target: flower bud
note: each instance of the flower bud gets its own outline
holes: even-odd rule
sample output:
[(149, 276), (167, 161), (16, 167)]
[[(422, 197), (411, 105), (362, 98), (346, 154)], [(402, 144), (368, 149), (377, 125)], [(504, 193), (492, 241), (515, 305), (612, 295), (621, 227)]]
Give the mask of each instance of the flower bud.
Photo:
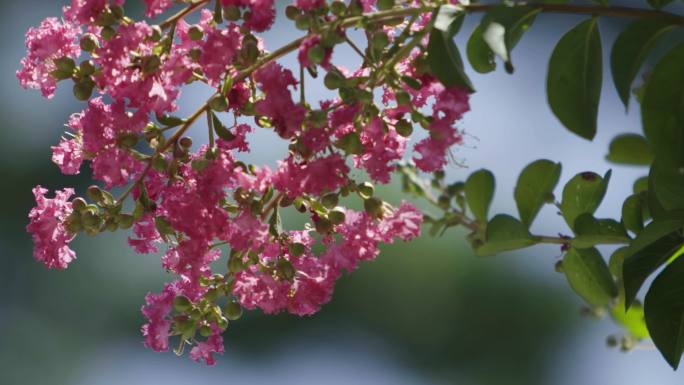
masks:
[(76, 98), (81, 101), (86, 101), (91, 97), (95, 84), (90, 78), (86, 78), (74, 84), (73, 89), (73, 93)]
[(336, 71), (333, 70), (328, 72), (324, 78), (324, 84), (328, 89), (332, 90), (337, 89), (345, 85), (345, 79), (343, 75)]
[(395, 125), (395, 129), (398, 134), (403, 137), (409, 137), (412, 133), (413, 129), (413, 125), (409, 122), (403, 119), (400, 119)]
[(227, 110), (228, 106), (228, 101), (226, 97), (222, 95), (215, 95), (211, 100), (209, 104), (209, 106), (212, 110), (222, 112)]
[(346, 4), (342, 1), (336, 0), (331, 3), (330, 8), (332, 13), (337, 16), (343, 16), (347, 9)]
[(96, 69), (95, 64), (90, 60), (86, 60), (82, 62), (81, 62), (79, 66), (79, 71), (82, 76), (89, 76), (95, 73)]
[(305, 245), (301, 243), (296, 242), (294, 243), (290, 243), (288, 246), (288, 252), (291, 256), (295, 257), (299, 257), (300, 256), (304, 253), (305, 249)]
[(228, 20), (231, 21), (236, 21), (240, 19), (241, 15), (240, 8), (235, 5), (228, 5), (223, 8), (224, 17)]
[(210, 326), (205, 324), (200, 327), (199, 330), (200, 335), (204, 337), (209, 337), (212, 333), (211, 327)]
[(156, 72), (160, 68), (161, 64), (161, 60), (159, 56), (155, 55), (151, 55), (143, 57), (141, 65), (142, 70), (144, 74), (150, 74)]
[(372, 217), (379, 218), (383, 218), (384, 212), (383, 201), (374, 197), (372, 197), (364, 200), (364, 208), (367, 213)]
[(150, 28), (152, 28), (152, 33), (149, 37), (150, 40), (155, 42), (159, 42), (161, 39), (163, 35), (163, 33), (160, 26), (158, 25), (154, 25)]
[(108, 41), (112, 39), (116, 34), (116, 30), (110, 26), (107, 26), (103, 27), (100, 33), (101, 37), (105, 40)]
[(351, 132), (338, 140), (334, 145), (338, 148), (344, 150), (346, 154), (350, 155), (351, 154), (357, 155), (363, 153), (364, 147), (360, 139), (359, 134), (355, 132)]
[(325, 50), (321, 45), (317, 44), (308, 49), (307, 54), (308, 59), (314, 64), (318, 64), (322, 63), (324, 59), (326, 54)]
[(192, 139), (188, 137), (183, 137), (178, 142), (181, 147), (186, 148), (186, 149), (191, 147), (193, 143)]
[(289, 281), (293, 279), (296, 273), (296, 271), (292, 264), (287, 260), (283, 258), (279, 258), (276, 264), (276, 269), (280, 276)]
[(79, 197), (72, 200), (72, 206), (75, 211), (80, 212), (86, 209), (87, 205), (86, 201), (83, 198)]
[(333, 229), (333, 225), (331, 221), (327, 218), (321, 217), (322, 218), (318, 218), (315, 222), (315, 228), (318, 233), (324, 234), (328, 234)]
[(81, 37), (80, 42), (80, 47), (83, 51), (87, 52), (91, 52), (98, 48), (98, 46), (99, 46), (97, 37), (94, 34), (90, 33), (86, 33)]
[(224, 311), (225, 317), (229, 320), (233, 321), (237, 320), (241, 318), (243, 313), (243, 310), (240, 305), (236, 302), (230, 302), (225, 306)]
[(292, 5), (288, 5), (285, 10), (285, 14), (287, 18), (291, 20), (295, 20), (297, 17), (301, 15), (300, 10), (296, 7)]
[(329, 209), (331, 209), (338, 205), (339, 199), (338, 195), (334, 193), (330, 193), (332, 194), (327, 194), (322, 197), (321, 202), (323, 206)]
[(337, 207), (333, 209), (328, 213), (328, 218), (333, 225), (337, 225), (343, 223), (346, 217), (344, 210), (340, 207)]
[(102, 191), (99, 187), (95, 185), (91, 185), (87, 190), (87, 194), (89, 198), (93, 201), (98, 202), (102, 200), (104, 195)]
[(374, 195), (374, 187), (372, 183), (368, 182), (363, 182), (357, 186), (357, 191), (359, 195), (362, 199), (366, 199), (366, 200), (370, 198)]
[(199, 25), (192, 25), (188, 30), (188, 36), (191, 40), (195, 41), (199, 41), (203, 38), (204, 32), (201, 26)]

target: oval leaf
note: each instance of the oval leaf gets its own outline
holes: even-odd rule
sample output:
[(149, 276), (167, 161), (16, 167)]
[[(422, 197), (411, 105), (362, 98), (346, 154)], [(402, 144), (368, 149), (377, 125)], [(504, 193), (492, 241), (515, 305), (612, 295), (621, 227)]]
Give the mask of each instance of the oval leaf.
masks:
[(684, 42), (671, 50), (656, 64), (647, 84), (642, 105), (642, 120), (644, 133), (654, 153), (660, 159), (668, 163), (679, 163), (683, 155), (684, 141), (684, 70)]
[[(684, 155), (680, 157), (679, 162), (669, 162), (664, 159), (658, 159), (652, 166), (649, 175), (649, 181), (652, 186), (655, 197), (663, 209), (670, 211), (684, 209)], [(684, 149), (680, 150), (684, 153)]]
[(644, 209), (646, 205), (646, 192), (642, 192), (637, 194), (633, 194), (624, 201), (622, 208), (622, 221), (626, 229), (636, 234), (640, 233), (644, 226)]
[(573, 247), (565, 255), (563, 261), (563, 270), (570, 285), (574, 291), (590, 304), (594, 306), (607, 306), (618, 294), (616, 286), (607, 265), (599, 252), (595, 248), (581, 249), (577, 249)]
[(560, 206), (561, 212), (563, 216), (570, 228), (574, 229), (575, 221), (578, 216), (584, 213), (593, 214), (600, 204), (606, 192), (608, 183), (610, 179), (611, 172), (610, 169), (602, 179), (598, 174), (591, 172), (585, 172), (576, 175), (565, 185)]
[(553, 192), (558, 182), (561, 171), (561, 164), (543, 159), (529, 164), (521, 173), (517, 182), (514, 193), (515, 200), (522, 223), (529, 227), (532, 223), (543, 205), (547, 202), (553, 201)]
[(475, 172), (470, 175), (465, 184), (465, 194), (467, 202), (476, 219), (481, 223), (486, 223), (487, 221), (488, 211), (492, 201), (495, 187), (495, 180), (494, 176), (490, 171), (482, 169)]
[(555, 48), (550, 59), (547, 80), (547, 91), (548, 101), (553, 112), (563, 125), (575, 134), (590, 140), (595, 137), (602, 79), (602, 53), (601, 42), (597, 20), (593, 18), (581, 23), (564, 35)]
[(684, 241), (680, 233), (682, 226), (682, 221), (670, 220), (672, 221), (655, 221), (646, 226), (632, 243), (623, 264), (623, 280), (625, 295), (625, 303), (628, 308), (635, 298), (639, 290), (647, 278), (663, 264), (668, 261), (671, 256), (678, 251)]
[(684, 300), (682, 294), (684, 290), (684, 258), (677, 258), (658, 275), (651, 286), (646, 296), (644, 306), (646, 323), (653, 342), (673, 369), (677, 369), (681, 356), (684, 351)]
[(624, 227), (621, 223), (611, 219), (597, 219), (587, 212), (577, 217), (574, 226), (576, 236), (571, 243), (575, 248), (585, 248), (592, 247), (598, 244), (621, 244), (629, 242), (630, 239)]
[(611, 162), (620, 164), (639, 165), (647, 166), (651, 164), (653, 160), (653, 155), (646, 140), (643, 136), (635, 134), (623, 134), (614, 138), (611, 142), (609, 148), (609, 152), (605, 159)]
[(482, 256), (492, 255), (500, 252), (519, 249), (531, 246), (537, 243), (536, 239), (532, 236), (526, 226), (516, 219), (508, 215), (502, 214), (498, 214), (487, 225), (486, 232), (485, 243), (476, 250), (477, 255)]
[(531, 26), (536, 16), (542, 10), (539, 8), (533, 8), (519, 5), (513, 6), (502, 5), (491, 8), (483, 18), (481, 25), (482, 38), (489, 47), (491, 52), (495, 53), (502, 58), (507, 65), (507, 69), (510, 73), (513, 69), (511, 62), (511, 52), (518, 43), (524, 34)]
[(496, 68), (496, 63), (494, 59), (494, 53), (483, 39), (481, 26), (479, 24), (473, 31), (468, 41), (466, 51), (467, 57), (474, 70), (479, 73), (488, 73), (494, 71)]
[(676, 27), (664, 21), (652, 19), (641, 19), (633, 22), (619, 35), (614, 44), (611, 53), (611, 69), (614, 83), (620, 97), (627, 109), (631, 92), (631, 86), (641, 67), (657, 42), (670, 31)]
[(474, 93), (474, 89), (470, 80), (464, 72), (463, 63), (460, 53), (452, 38), (460, 24), (458, 19), (452, 22), (453, 27), (446, 31), (435, 28), (431, 31), (427, 49), (427, 61), (433, 75), (439, 79), (445, 86), (452, 86), (456, 85), (464, 87)]

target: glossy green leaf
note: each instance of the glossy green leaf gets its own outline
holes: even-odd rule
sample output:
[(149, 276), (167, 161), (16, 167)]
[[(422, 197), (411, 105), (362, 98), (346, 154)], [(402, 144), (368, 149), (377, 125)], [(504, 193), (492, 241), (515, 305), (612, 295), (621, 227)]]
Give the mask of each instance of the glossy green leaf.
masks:
[(642, 109), (642, 120), (644, 133), (656, 157), (667, 164), (681, 164), (684, 156), (684, 101), (684, 53), (684, 42), (669, 51), (655, 66), (647, 84), (643, 101), (641, 105)]
[(470, 175), (465, 184), (465, 194), (468, 205), (477, 220), (481, 223), (487, 223), (488, 212), (493, 198), (495, 187), (495, 180), (494, 176), (490, 171), (482, 169), (475, 172)]
[(541, 9), (518, 5), (514, 6), (500, 5), (490, 9), (483, 18), (481, 25), (481, 33), (482, 39), (493, 53), (499, 56), (506, 64), (508, 72), (512, 72), (512, 68), (511, 52), (518, 43), (525, 32), (529, 29), (535, 18)]
[(611, 142), (609, 148), (609, 152), (605, 159), (611, 162), (620, 164), (639, 165), (650, 165), (653, 160), (653, 155), (646, 140), (643, 136), (635, 134), (623, 134), (614, 138)]
[[(610, 271), (618, 280), (622, 281), (622, 273), (624, 260), (628, 254), (629, 246), (624, 246), (617, 249), (611, 254), (608, 265)], [(624, 310), (624, 304), (623, 307)]]
[(632, 84), (644, 62), (658, 41), (670, 31), (674, 29), (674, 25), (660, 20), (652, 19), (641, 19), (633, 22), (619, 35), (614, 44), (611, 53), (611, 69), (614, 83), (620, 97), (626, 108), (628, 107)]
[(633, 193), (637, 193), (644, 192), (648, 190), (648, 176), (643, 176), (645, 177), (641, 177), (634, 182), (633, 187)]
[(464, 72), (463, 63), (459, 50), (453, 40), (455, 34), (460, 26), (461, 22), (457, 19), (452, 22), (452, 27), (445, 31), (440, 29), (434, 28), (430, 34), (427, 50), (427, 61), (433, 75), (439, 79), (445, 86), (452, 86), (456, 85), (464, 87), (474, 92), (474, 89), (470, 80)]
[(570, 285), (574, 291), (590, 304), (594, 306), (606, 306), (617, 296), (618, 291), (607, 265), (596, 248), (578, 249), (572, 247), (565, 255), (563, 259), (563, 270)]
[(601, 203), (605, 194), (611, 174), (610, 169), (603, 178), (597, 174), (592, 172), (586, 172), (578, 174), (571, 179), (564, 187), (560, 207), (561, 212), (568, 225), (573, 228), (577, 217), (584, 213), (593, 214)]
[(212, 122), (214, 131), (218, 137), (224, 140), (229, 141), (235, 139), (235, 135), (227, 128), (213, 112), (210, 112), (212, 116)]
[(530, 233), (526, 226), (516, 219), (511, 216), (503, 214), (498, 214), (487, 224), (485, 240), (485, 243), (476, 250), (476, 254), (480, 256), (484, 256), (496, 254), (505, 251), (520, 249), (534, 245), (538, 242)]
[[(659, 159), (652, 165), (649, 176), (649, 180), (653, 188), (653, 192), (658, 202), (666, 211), (679, 210), (684, 209), (684, 155), (677, 159), (669, 162), (663, 159)], [(684, 152), (684, 147), (680, 151)]]
[(479, 24), (473, 31), (467, 43), (466, 52), (468, 60), (475, 71), (479, 73), (488, 73), (496, 69), (496, 62), (494, 53), (484, 40), (482, 34), (482, 29)]
[(570, 244), (577, 248), (586, 248), (601, 244), (621, 244), (628, 243), (630, 239), (624, 227), (621, 223), (611, 219), (597, 219), (587, 212), (577, 217), (575, 221), (574, 228), (576, 235)]
[(273, 212), (269, 220), (269, 232), (273, 237), (278, 237), (283, 233), (282, 221), (278, 205), (275, 205)]
[(550, 59), (547, 80), (547, 91), (548, 101), (553, 112), (563, 125), (572, 132), (582, 137), (590, 140), (594, 138), (596, 131), (598, 111), (602, 81), (602, 51), (600, 35), (597, 20), (593, 18), (581, 23), (564, 35), (555, 47)]
[(516, 204), (522, 223), (529, 227), (532, 223), (543, 205), (548, 202), (553, 202), (553, 192), (558, 182), (561, 172), (561, 164), (543, 159), (529, 164), (521, 173), (519, 177), (515, 188), (514, 195)]
[(681, 246), (684, 241), (681, 235), (682, 221), (673, 220), (669, 221), (655, 221), (646, 226), (633, 241), (623, 264), (623, 280), (626, 306), (630, 306), (646, 279), (671, 257)]
[(677, 369), (684, 349), (684, 258), (678, 258), (669, 265), (655, 278), (645, 298), (644, 306), (646, 323), (651, 337), (655, 345), (673, 369)]
[(636, 234), (640, 233), (644, 226), (644, 209), (647, 204), (646, 200), (648, 195), (644, 192), (636, 194), (634, 194), (628, 197), (624, 202), (622, 208), (622, 221), (626, 229)]

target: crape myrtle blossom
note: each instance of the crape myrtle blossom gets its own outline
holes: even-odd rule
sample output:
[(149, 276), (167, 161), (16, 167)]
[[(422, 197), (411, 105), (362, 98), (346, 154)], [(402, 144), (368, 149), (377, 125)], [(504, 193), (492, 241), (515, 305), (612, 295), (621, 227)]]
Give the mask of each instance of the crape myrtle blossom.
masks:
[[(402, 161), (428, 173), (444, 170), (451, 147), (463, 140), (457, 125), (469, 107), (467, 89), (443, 86), (424, 66), (426, 40), (423, 29), (430, 28), (430, 13), (417, 8), (412, 23), (406, 9), (417, 4), (410, 2), (378, 13), (375, 1), (362, 1), (340, 8), (340, 3), (294, 0), (286, 13), (304, 31), (301, 38), (273, 51), (258, 33), (269, 29), (277, 15), (274, 0), (232, 0), (188, 2), (179, 14), (170, 14), (171, 0), (145, 0), (147, 21), (126, 17), (124, 1), (74, 0), (64, 7), (62, 18), (49, 18), (26, 33), (27, 53), (17, 74), (21, 86), (38, 89), (49, 99), (59, 82), (72, 83), (75, 97), (84, 103), (66, 122), (67, 131), (52, 148), (52, 160), (64, 175), (76, 175), (88, 164), (96, 183), (77, 198), (73, 189), (58, 190), (52, 199), (40, 185), (34, 189), (36, 205), (30, 212), (28, 230), (34, 239), (34, 257), (49, 268), (64, 269), (76, 258), (69, 242), (80, 233), (95, 235), (105, 230), (130, 229), (128, 245), (139, 254), (161, 254), (159, 266), (175, 277), (159, 292), (149, 292), (142, 307), (144, 345), (156, 351), (189, 349), (191, 359), (213, 365), (224, 350), (222, 332), (247, 309), (272, 314), (283, 312), (304, 316), (315, 314), (332, 298), (336, 282), (364, 262), (377, 258), (384, 244), (418, 238), (424, 215), (409, 202), (392, 205), (376, 193), (373, 183), (388, 184)], [(243, 154), (253, 152), (252, 132), (272, 129), (274, 137), (287, 142), (289, 147), (272, 166), (245, 163)], [(206, 86), (212, 96), (189, 116), (174, 116), (183, 86), (192, 83)], [(385, 18), (365, 26), (366, 44), (350, 41), (345, 31), (358, 25), (344, 20), (365, 11), (369, 20), (396, 10), (406, 20), (384, 24)], [(346, 69), (334, 63), (335, 48), (349, 43), (363, 61), (358, 68)], [(307, 100), (307, 80), (318, 78), (331, 93), (323, 100)], [(195, 143), (187, 134), (190, 127), (206, 120), (208, 143)], [(283, 220), (285, 211), (306, 217), (306, 225), (297, 229)], [(296, 68), (285, 68), (277, 59), (290, 52), (297, 56)], [(425, 129), (421, 141), (411, 142), (413, 127)], [(355, 201), (363, 210), (345, 207)], [(372, 102), (382, 94), (382, 104)]]

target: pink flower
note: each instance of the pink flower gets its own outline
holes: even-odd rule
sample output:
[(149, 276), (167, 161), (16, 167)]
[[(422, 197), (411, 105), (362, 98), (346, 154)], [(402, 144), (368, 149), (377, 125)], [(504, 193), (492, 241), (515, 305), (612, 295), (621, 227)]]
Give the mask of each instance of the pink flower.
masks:
[(295, 6), (300, 9), (305, 11), (309, 11), (318, 8), (322, 7), (325, 3), (325, 1), (323, 0), (295, 0)]
[(129, 237), (128, 240), (129, 245), (138, 253), (144, 254), (155, 253), (158, 251), (156, 244), (162, 242), (162, 239), (156, 227), (154, 217), (150, 214), (146, 214), (134, 224), (133, 229), (136, 238)]
[(168, 316), (172, 309), (173, 300), (178, 294), (178, 290), (175, 283), (167, 284), (166, 283), (161, 293), (148, 293), (145, 298), (146, 305), (143, 306), (141, 310), (144, 316), (147, 318), (148, 322), (142, 326), (141, 332), (145, 338), (144, 345), (158, 352), (168, 350), (168, 340), (170, 332), (171, 321)]
[(382, 183), (389, 183), (390, 179), (390, 173), (396, 169), (396, 165), (393, 162), (402, 158), (406, 148), (406, 143), (407, 139), (397, 134), (394, 128), (390, 126), (384, 126), (382, 120), (376, 117), (363, 130), (361, 136), (361, 140), (364, 146), (364, 152), (360, 155), (355, 157), (355, 166), (365, 168), (373, 180)]
[(403, 201), (398, 209), (387, 215), (379, 222), (379, 231), (383, 236), (383, 241), (391, 243), (393, 238), (398, 238), (404, 241), (408, 241), (417, 237), (420, 235), (420, 227), (423, 221), (423, 214), (413, 205), (407, 202)]
[(301, 129), (302, 122), (305, 116), (306, 110), (303, 106), (294, 103), (288, 87), (297, 85), (298, 83), (290, 70), (284, 69), (277, 63), (273, 62), (256, 72), (255, 79), (264, 93), (266, 94), (266, 98), (258, 101), (255, 104), (256, 111), (260, 114), (269, 117), (272, 121), (275, 131), (283, 138), (290, 138)]
[(199, 63), (205, 75), (215, 84), (219, 83), (234, 59), (236, 53), (240, 50), (241, 44), (241, 35), (237, 26), (232, 24), (225, 28), (210, 28), (205, 31), (206, 40), (201, 43), (201, 55), (199, 59)]
[(77, 138), (68, 139), (62, 138), (57, 146), (52, 146), (53, 155), (52, 156), (52, 160), (60, 169), (63, 174), (68, 175), (77, 175), (83, 161), (82, 145)]
[(129, 182), (134, 174), (138, 172), (144, 168), (143, 164), (138, 160), (133, 157), (130, 153), (117, 147), (111, 146), (104, 150), (100, 151), (91, 162), (91, 167), (93, 171), (93, 178), (105, 182), (106, 188), (123, 185)]
[(328, 156), (297, 163), (292, 157), (288, 158), (286, 162), (279, 161), (279, 168), (273, 176), (273, 183), (276, 188), (287, 193), (289, 197), (294, 198), (305, 193), (315, 195), (319, 195), (325, 192), (335, 191), (344, 185), (348, 182), (347, 174), (349, 173), (349, 169), (342, 157), (336, 154), (333, 154)]
[(275, 9), (273, 0), (221, 0), (223, 5), (232, 5), (244, 7), (247, 7), (249, 11), (249, 15), (246, 19), (244, 26), (258, 32), (262, 32), (270, 28), (275, 19)]
[(22, 68), (15, 73), (22, 87), (41, 90), (43, 97), (52, 98), (56, 88), (56, 80), (50, 73), (57, 69), (53, 61), (62, 57), (77, 58), (81, 53), (78, 40), (80, 32), (80, 27), (67, 22), (61, 22), (56, 18), (46, 18), (37, 28), (30, 28), (26, 34), (25, 44), (28, 51), (26, 56), (21, 61)]
[(204, 360), (207, 365), (212, 366), (216, 364), (213, 355), (215, 353), (222, 354), (224, 351), (223, 337), (221, 336), (222, 330), (212, 323), (211, 327), (212, 331), (211, 335), (207, 337), (206, 341), (198, 342), (196, 346), (190, 351), (190, 358), (198, 362)]
[(74, 189), (68, 188), (56, 192), (55, 198), (51, 199), (46, 198), (45, 194), (49, 191), (37, 185), (33, 190), (37, 205), (29, 213), (30, 222), (25, 229), (32, 234), (34, 245), (34, 257), (45, 264), (49, 268), (64, 269), (76, 258), (74, 252), (68, 246), (75, 235), (68, 232), (65, 225), (65, 220), (73, 212), (72, 204), (68, 200), (74, 193)]
[(145, 14), (148, 17), (154, 17), (166, 11), (173, 4), (173, 0), (145, 0), (146, 9)]
[[(71, 0), (71, 6), (64, 7), (63, 13), (66, 18), (75, 22), (82, 24), (88, 24), (94, 22), (103, 10), (108, 6), (109, 2), (108, 0)], [(113, 4), (118, 5), (122, 5), (126, 0), (114, 0)]]

